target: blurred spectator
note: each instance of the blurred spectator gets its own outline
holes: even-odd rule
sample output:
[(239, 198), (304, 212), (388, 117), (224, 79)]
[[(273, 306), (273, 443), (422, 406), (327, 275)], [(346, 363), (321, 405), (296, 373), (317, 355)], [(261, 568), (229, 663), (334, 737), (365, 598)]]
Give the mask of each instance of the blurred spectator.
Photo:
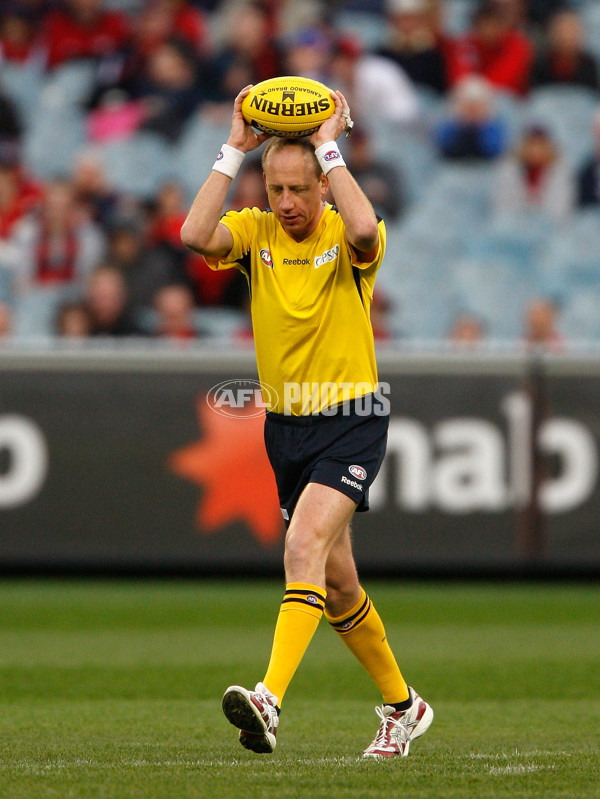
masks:
[(390, 221), (395, 221), (405, 208), (406, 200), (400, 176), (394, 164), (388, 160), (376, 160), (372, 153), (372, 149), (368, 134), (360, 129), (355, 129), (347, 141), (347, 151), (345, 155), (349, 168), (359, 185), (371, 202), (379, 215)]
[(133, 46), (137, 57), (145, 62), (160, 45), (174, 37), (185, 41), (189, 44), (193, 51), (201, 55), (208, 53), (208, 37), (207, 22), (203, 11), (187, 0), (150, 0), (141, 8), (139, 16), (134, 19), (134, 42)]
[(526, 0), (525, 7), (526, 19), (529, 25), (536, 25), (543, 29), (549, 20), (559, 11), (572, 8), (572, 0)]
[(448, 38), (444, 36), (436, 24), (429, 0), (387, 0), (388, 37), (383, 47), (379, 50), (379, 54), (395, 61), (415, 84), (431, 88), (440, 93), (445, 92), (448, 87), (448, 66), (447, 61), (452, 44)]
[(130, 43), (130, 29), (128, 17), (123, 12), (103, 8), (103, 0), (63, 0), (51, 7), (45, 21), (44, 38), (47, 49), (47, 66), (52, 69), (67, 62), (82, 59), (105, 60), (121, 55)]
[[(242, 308), (248, 296), (248, 284), (244, 275), (236, 269), (214, 271), (210, 269), (201, 255), (189, 253), (187, 257), (187, 269), (192, 278), (196, 303), (201, 306), (225, 306), (235, 308)], [(268, 206), (261, 165), (259, 161), (248, 160), (243, 165), (232, 186), (232, 192), (227, 201), (227, 210), (240, 210), (245, 207), (257, 207), (264, 210)]]
[(16, 147), (22, 134), (22, 127), (20, 117), (16, 106), (12, 100), (7, 96), (3, 92), (1, 84), (0, 85), (0, 147), (11, 144)]
[(248, 292), (246, 292), (246, 297), (240, 309), (243, 313), (243, 320), (239, 328), (233, 333), (233, 340), (237, 346), (245, 347), (249, 347), (253, 346), (253, 332), (250, 297)]
[(246, 207), (257, 207), (260, 209), (265, 209), (267, 205), (267, 199), (262, 169), (260, 162), (254, 161), (248, 161), (242, 167), (239, 172), (233, 185), (233, 194), (228, 198), (227, 207), (228, 210), (240, 210)]
[(152, 245), (147, 241), (144, 223), (139, 219), (123, 218), (114, 220), (109, 232), (108, 263), (120, 272), (125, 282), (131, 308), (135, 313), (144, 308), (153, 308), (156, 292), (166, 285), (176, 282), (186, 282), (185, 266), (171, 247), (161, 244)]
[(67, 302), (60, 305), (58, 309), (56, 321), (56, 333), (59, 337), (73, 339), (86, 338), (91, 335), (91, 328), (92, 324), (90, 314), (86, 305), (81, 302)]
[(194, 315), (195, 308), (193, 295), (188, 287), (180, 284), (173, 284), (164, 287), (157, 292), (155, 299), (155, 307), (157, 315), (156, 330), (156, 335), (162, 338), (183, 341), (198, 338), (199, 332), (196, 327)]
[(22, 291), (33, 285), (42, 286), (58, 285), (65, 286), (76, 286), (84, 280), (104, 256), (105, 240), (101, 229), (79, 212), (70, 183), (63, 180), (54, 180), (47, 188), (39, 208), (23, 220), (19, 227), (18, 242), (20, 257), (16, 277), (17, 285)]
[(225, 30), (225, 39), (214, 60), (214, 71), (216, 83), (215, 92), (216, 99), (228, 103), (236, 97), (242, 87), (282, 74), (282, 66), (281, 55), (275, 41), (269, 13), (265, 5), (258, 2), (246, 2), (241, 4), (236, 4), (228, 11), (224, 26)]
[[(2, 242), (7, 242), (13, 236), (17, 223), (21, 220), (40, 203), (43, 195), (42, 187), (32, 180), (22, 169), (19, 156), (19, 147), (14, 141), (4, 140), (0, 142), (0, 253), (2, 246)], [(3, 258), (0, 254), (0, 264)]]
[(575, 189), (573, 177), (549, 130), (539, 125), (534, 125), (525, 130), (520, 139), (516, 151), (508, 155), (498, 164), (492, 202), (496, 214), (510, 213), (517, 214), (527, 211), (543, 212), (556, 221), (564, 220), (573, 210), (575, 198)]
[(600, 110), (596, 114), (593, 126), (594, 148), (593, 153), (580, 169), (577, 178), (577, 202), (580, 207), (592, 206), (600, 204)]
[(383, 120), (405, 125), (416, 121), (420, 112), (419, 100), (413, 85), (403, 69), (390, 59), (366, 53), (355, 39), (343, 38), (337, 41), (331, 62), (329, 82), (342, 92), (348, 101), (353, 119), (376, 123)]
[(172, 248), (183, 255), (187, 255), (187, 249), (181, 244), (180, 230), (187, 213), (186, 202), (182, 187), (178, 182), (173, 180), (162, 184), (157, 195), (149, 226), (148, 238), (152, 246), (164, 244)]
[(332, 51), (332, 40), (326, 31), (318, 27), (313, 27), (296, 33), (287, 43), (285, 50), (285, 57), (286, 73), (292, 75), (299, 75), (317, 80), (327, 84), (329, 79), (329, 63)]
[(533, 45), (526, 35), (514, 23), (514, 15), (511, 7), (506, 5), (502, 0), (483, 0), (473, 13), (471, 29), (457, 41), (452, 60), (452, 82), (455, 83), (467, 74), (480, 74), (496, 87), (523, 96), (528, 91), (530, 70), (533, 57)]
[(121, 272), (112, 266), (102, 265), (93, 272), (88, 283), (85, 294), (85, 304), (89, 314), (90, 322), (90, 336), (118, 336), (139, 335), (140, 331), (134, 321), (127, 302), (127, 288), (125, 280)]
[(435, 131), (435, 137), (440, 152), (445, 158), (453, 160), (475, 159), (484, 160), (494, 159), (505, 152), (508, 140), (508, 129), (495, 107), (495, 91), (486, 79), (475, 75), (464, 77), (455, 87), (450, 94), (448, 114), (438, 125)]
[(91, 220), (106, 228), (116, 212), (119, 200), (119, 194), (109, 186), (100, 155), (91, 148), (78, 152), (74, 157), (72, 171), (70, 178), (76, 201), (82, 212)]
[(454, 344), (461, 348), (471, 348), (476, 346), (483, 341), (485, 334), (485, 326), (482, 320), (478, 316), (464, 312), (457, 315), (452, 322), (448, 335), (448, 340)]
[(585, 48), (583, 27), (579, 15), (574, 11), (565, 10), (555, 15), (550, 21), (547, 36), (547, 45), (535, 60), (531, 74), (531, 88), (547, 85), (579, 85), (595, 90), (600, 88), (597, 59)]
[(172, 38), (160, 44), (150, 55), (147, 62), (140, 73), (130, 79), (126, 88), (130, 101), (141, 101), (141, 128), (157, 133), (170, 142), (175, 142), (179, 137), (188, 119), (207, 97), (203, 73), (190, 45), (182, 39)]
[(39, 22), (35, 9), (27, 6), (17, 0), (3, 0), (0, 10), (0, 64), (3, 61), (24, 64), (30, 61), (41, 57), (41, 44), (39, 32)]
[(526, 346), (531, 349), (543, 349), (558, 352), (564, 350), (564, 340), (558, 328), (558, 306), (554, 301), (546, 297), (538, 297), (530, 302), (525, 311), (525, 323), (524, 338)]
[(375, 290), (372, 301), (370, 311), (371, 324), (375, 341), (379, 343), (392, 340), (392, 334), (390, 324), (390, 316), (392, 309), (392, 305), (389, 299), (383, 294), (381, 290)]
[(6, 302), (0, 300), (0, 339), (4, 339), (9, 338), (12, 334), (12, 310), (10, 305)]

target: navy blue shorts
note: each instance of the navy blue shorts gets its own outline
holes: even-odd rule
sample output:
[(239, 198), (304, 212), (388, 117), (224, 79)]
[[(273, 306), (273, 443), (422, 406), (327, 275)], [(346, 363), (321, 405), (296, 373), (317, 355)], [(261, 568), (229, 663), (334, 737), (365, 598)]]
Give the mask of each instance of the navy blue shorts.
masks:
[(342, 404), (335, 415), (320, 414), (300, 417), (267, 412), (264, 431), (266, 450), (275, 475), (281, 510), (288, 524), (300, 495), (307, 484), (313, 482), (328, 486), (341, 492), (357, 503), (357, 512), (369, 510), (368, 491), (380, 468), (385, 454), (389, 421), (387, 410), (378, 398), (373, 395), (360, 400), (360, 408), (370, 408), (368, 415), (356, 413), (356, 402)]

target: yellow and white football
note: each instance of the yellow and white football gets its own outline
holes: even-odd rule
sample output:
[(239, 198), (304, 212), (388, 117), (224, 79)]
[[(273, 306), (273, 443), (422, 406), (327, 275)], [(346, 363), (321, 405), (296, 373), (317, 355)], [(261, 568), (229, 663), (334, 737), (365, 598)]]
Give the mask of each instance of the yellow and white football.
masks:
[(300, 137), (309, 135), (319, 128), (322, 123), (332, 115), (335, 109), (335, 103), (331, 96), (331, 90), (323, 84), (313, 79), (295, 76), (286, 76), (269, 79), (254, 85), (242, 103), (242, 113), (247, 123), (268, 134), (283, 137)]

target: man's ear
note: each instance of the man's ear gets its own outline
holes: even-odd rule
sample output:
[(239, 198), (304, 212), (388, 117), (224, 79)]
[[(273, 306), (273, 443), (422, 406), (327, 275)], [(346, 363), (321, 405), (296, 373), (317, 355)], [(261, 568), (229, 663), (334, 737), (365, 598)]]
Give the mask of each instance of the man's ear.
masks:
[(321, 196), (324, 197), (327, 193), (329, 186), (329, 182), (327, 177), (323, 174), (322, 174), (320, 178)]

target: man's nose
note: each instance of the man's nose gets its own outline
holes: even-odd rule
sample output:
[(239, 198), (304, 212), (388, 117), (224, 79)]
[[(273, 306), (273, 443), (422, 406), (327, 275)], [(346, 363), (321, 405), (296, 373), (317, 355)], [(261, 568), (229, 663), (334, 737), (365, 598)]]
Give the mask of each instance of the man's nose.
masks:
[(291, 192), (283, 191), (281, 198), (281, 207), (285, 209), (285, 208), (289, 208), (293, 207), (293, 197)]

